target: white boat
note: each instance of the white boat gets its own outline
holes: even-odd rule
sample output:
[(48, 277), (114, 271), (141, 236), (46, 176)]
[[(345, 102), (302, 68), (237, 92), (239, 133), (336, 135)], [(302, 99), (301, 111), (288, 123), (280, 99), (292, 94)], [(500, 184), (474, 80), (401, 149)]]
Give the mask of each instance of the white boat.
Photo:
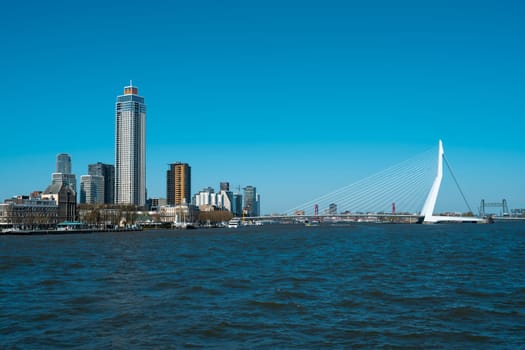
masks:
[(241, 220), (238, 218), (232, 218), (228, 223), (227, 227), (230, 228), (238, 228), (241, 224)]

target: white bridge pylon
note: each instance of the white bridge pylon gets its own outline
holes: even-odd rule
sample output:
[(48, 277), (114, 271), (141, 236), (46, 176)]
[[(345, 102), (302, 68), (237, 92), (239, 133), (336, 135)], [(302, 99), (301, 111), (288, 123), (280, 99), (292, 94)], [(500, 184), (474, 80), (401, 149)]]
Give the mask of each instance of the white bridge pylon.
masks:
[(434, 211), (440, 188), (443, 176), (443, 166), (444, 152), (442, 140), (439, 140), (438, 153), (437, 173), (429, 193), (424, 204), (420, 214), (423, 219), (423, 224), (430, 224), (442, 222), (468, 222), (481, 223), (485, 221), (484, 219), (474, 217), (438, 216), (434, 215)]

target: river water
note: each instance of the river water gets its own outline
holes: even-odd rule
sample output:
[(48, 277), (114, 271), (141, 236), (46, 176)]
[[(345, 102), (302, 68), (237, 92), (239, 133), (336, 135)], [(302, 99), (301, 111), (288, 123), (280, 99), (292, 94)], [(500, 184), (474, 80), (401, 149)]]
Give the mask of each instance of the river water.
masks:
[(75, 348), (82, 349), (176, 348), (237, 349), (294, 348), (298, 349), (389, 348), (511, 348), (525, 348), (525, 222), (487, 225), (391, 225), (358, 224), (347, 226), (306, 227), (297, 225), (274, 225), (228, 229), (33, 236), (0, 236), (0, 348), (13, 349)]

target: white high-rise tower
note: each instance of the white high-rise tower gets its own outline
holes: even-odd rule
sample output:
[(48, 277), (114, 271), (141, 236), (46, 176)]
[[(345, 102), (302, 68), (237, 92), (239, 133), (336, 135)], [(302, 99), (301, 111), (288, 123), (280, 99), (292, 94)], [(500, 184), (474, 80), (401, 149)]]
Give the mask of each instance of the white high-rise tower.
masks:
[(145, 206), (146, 196), (145, 145), (145, 134), (146, 108), (143, 97), (139, 96), (137, 87), (132, 86), (130, 81), (130, 86), (124, 87), (124, 95), (117, 96), (116, 109), (115, 152), (115, 204), (132, 204), (141, 206)]

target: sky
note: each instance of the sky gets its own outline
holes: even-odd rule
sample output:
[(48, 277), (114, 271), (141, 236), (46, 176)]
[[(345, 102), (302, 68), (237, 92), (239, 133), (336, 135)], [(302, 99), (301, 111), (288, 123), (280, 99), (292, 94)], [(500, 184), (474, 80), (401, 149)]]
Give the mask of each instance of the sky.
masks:
[[(180, 160), (192, 166), (192, 194), (209, 185), (217, 189), (220, 181), (229, 181), (233, 189), (253, 184), (261, 196), (261, 213), (279, 213), (392, 166), (436, 146), (442, 138), (446, 155), (472, 207), (478, 207), (481, 199), (492, 202), (506, 198), (511, 208), (525, 208), (525, 83), (525, 5), (518, 1), (292, 1), (288, 0), (240, 1), (62, 1), (5, 2), (0, 13), (0, 98), (1, 104), (0, 199), (45, 189), (50, 182), (57, 153), (70, 153), (77, 178), (87, 173), (87, 164), (99, 162), (114, 164), (115, 101), (132, 79), (147, 106), (147, 188), (149, 197), (166, 197), (166, 172), (169, 164)], [(436, 209), (465, 211), (464, 203), (444, 185)]]

